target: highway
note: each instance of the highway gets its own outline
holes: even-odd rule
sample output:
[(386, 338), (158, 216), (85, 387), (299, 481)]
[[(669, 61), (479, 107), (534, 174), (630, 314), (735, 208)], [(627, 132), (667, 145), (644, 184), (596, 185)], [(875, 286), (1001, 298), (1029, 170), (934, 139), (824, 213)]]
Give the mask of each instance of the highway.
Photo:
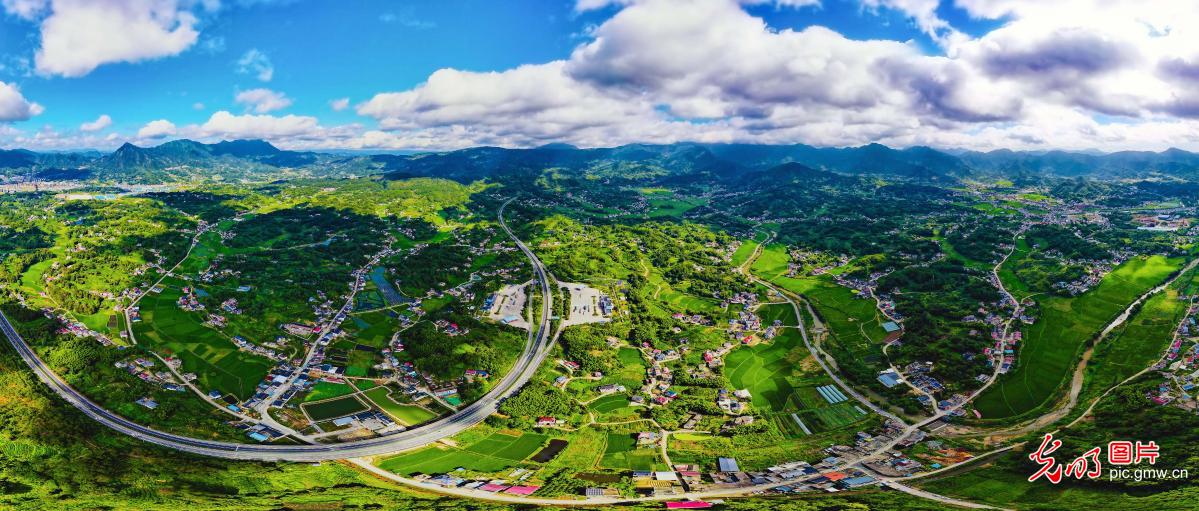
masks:
[(543, 295), (542, 318), (535, 335), (531, 337), (514, 366), (486, 396), (453, 414), (421, 427), (378, 438), (326, 445), (258, 445), (204, 440), (163, 432), (138, 424), (105, 409), (68, 385), (44, 363), (0, 311), (0, 329), (24, 361), (41, 380), (70, 404), (94, 420), (113, 430), (152, 444), (194, 454), (230, 459), (245, 460), (310, 462), (382, 455), (420, 447), (456, 434), (481, 422), (495, 411), (500, 401), (515, 394), (533, 375), (549, 353), (552, 346), (550, 322), (553, 294), (548, 273), (539, 259), (509, 228), (503, 218), (503, 211), (511, 199), (499, 209), (500, 224), (530, 261)]

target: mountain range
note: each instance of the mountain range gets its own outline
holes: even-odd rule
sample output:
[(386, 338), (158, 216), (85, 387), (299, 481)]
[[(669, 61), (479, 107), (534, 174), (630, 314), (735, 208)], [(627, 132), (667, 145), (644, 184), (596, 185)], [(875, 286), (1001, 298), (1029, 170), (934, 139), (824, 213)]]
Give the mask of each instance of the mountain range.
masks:
[(1059, 151), (1033, 152), (1002, 150), (987, 152), (964, 151), (954, 152), (925, 147), (897, 149), (878, 144), (841, 148), (827, 148), (804, 145), (709, 144), (683, 143), (665, 145), (633, 144), (616, 147), (581, 149), (562, 143), (527, 149), (478, 147), (446, 152), (409, 154), (346, 154), (282, 150), (263, 140), (233, 140), (209, 144), (183, 139), (147, 148), (126, 143), (108, 155), (98, 152), (42, 153), (20, 149), (0, 150), (0, 178), (11, 180), (33, 175), (41, 180), (92, 180), (102, 182), (143, 183), (206, 181), (258, 182), (310, 177), (347, 177), (380, 174), (394, 178), (425, 176), (470, 181), (510, 172), (537, 172), (550, 168), (614, 178), (649, 175), (664, 178), (704, 173), (729, 180), (787, 163), (797, 163), (816, 169), (851, 175), (872, 174), (930, 181), (956, 181), (964, 178), (992, 176), (1021, 177), (1037, 176), (1119, 178), (1152, 177), (1190, 179), (1199, 177), (1199, 154), (1176, 149), (1159, 152), (1130, 151), (1101, 154)]

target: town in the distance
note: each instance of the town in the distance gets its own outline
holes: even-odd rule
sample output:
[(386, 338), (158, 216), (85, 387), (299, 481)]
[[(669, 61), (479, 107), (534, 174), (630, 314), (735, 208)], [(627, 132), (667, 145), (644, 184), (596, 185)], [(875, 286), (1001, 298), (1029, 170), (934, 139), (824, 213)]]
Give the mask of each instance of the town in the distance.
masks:
[[(520, 150), (476, 149), (405, 156), (341, 156), (280, 150), (264, 141), (196, 142), (181, 140), (147, 148), (128, 145), (70, 172), (7, 168), (1, 197), (3, 330), (16, 352), (7, 357), (7, 370), (32, 370), (21, 392), (55, 393), (79, 410), (70, 419), (132, 438), (137, 449), (213, 459), (318, 463), (303, 470), (324, 471), (337, 459), (365, 476), (423, 491), (514, 504), (633, 504), (682, 508), (726, 505), (738, 498), (862, 492), (949, 506), (974, 504), (994, 481), (1024, 481), (1037, 467), (1019, 454), (1036, 447), (1045, 431), (1068, 443), (1057, 456), (1067, 464), (1088, 446), (1136, 436), (1161, 424), (1199, 425), (1194, 394), (1198, 348), (1194, 184), (1146, 177), (1130, 166), (1102, 178), (1063, 177), (1031, 155), (1017, 174), (996, 154), (951, 155), (924, 149), (689, 144), (585, 150), (559, 145)], [(1156, 465), (1186, 468), (1189, 432), (1160, 430), (1152, 437), (1164, 452)], [(160, 179), (157, 169), (204, 173), (219, 163), (240, 173), (223, 183)], [(278, 160), (310, 161), (292, 179), (265, 181)], [(1173, 151), (1153, 156), (1163, 161), (1199, 156)]]

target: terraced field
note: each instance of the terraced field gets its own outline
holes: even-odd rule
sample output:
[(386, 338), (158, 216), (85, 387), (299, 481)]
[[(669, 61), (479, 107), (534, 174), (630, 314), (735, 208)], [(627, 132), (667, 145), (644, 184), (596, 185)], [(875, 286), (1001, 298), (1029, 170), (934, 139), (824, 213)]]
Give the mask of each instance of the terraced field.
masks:
[(977, 398), (973, 404), (986, 420), (1018, 416), (1038, 409), (1059, 389), (1070, 373), (1086, 341), (1092, 338), (1137, 297), (1161, 282), (1169, 275), (1180, 268), (1184, 261), (1180, 258), (1169, 259), (1158, 256), (1130, 260), (1108, 274), (1097, 288), (1075, 297), (1047, 297), (1040, 300), (1041, 316), (1034, 325), (1024, 328), (1024, 340), (1015, 369)]

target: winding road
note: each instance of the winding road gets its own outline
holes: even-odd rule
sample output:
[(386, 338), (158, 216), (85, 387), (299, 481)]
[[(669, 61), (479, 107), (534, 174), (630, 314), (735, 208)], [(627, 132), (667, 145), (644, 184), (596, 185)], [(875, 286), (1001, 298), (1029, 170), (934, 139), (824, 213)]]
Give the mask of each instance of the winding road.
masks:
[(420, 447), (456, 434), (481, 422), (495, 411), (502, 400), (515, 394), (533, 375), (549, 353), (552, 346), (550, 322), (553, 292), (548, 273), (539, 259), (509, 228), (503, 218), (503, 212), (511, 199), (499, 209), (499, 223), (530, 261), (543, 294), (542, 318), (536, 334), (531, 337), (511, 371), (484, 397), (453, 414), (422, 427), (378, 438), (326, 445), (260, 445), (213, 441), (172, 434), (138, 424), (107, 410), (70, 386), (48, 367), (25, 341), (4, 315), (0, 312), (0, 329), (24, 361), (42, 381), (70, 404), (94, 420), (115, 431), (149, 443), (189, 453), (228, 459), (247, 460), (312, 462), (382, 455)]

